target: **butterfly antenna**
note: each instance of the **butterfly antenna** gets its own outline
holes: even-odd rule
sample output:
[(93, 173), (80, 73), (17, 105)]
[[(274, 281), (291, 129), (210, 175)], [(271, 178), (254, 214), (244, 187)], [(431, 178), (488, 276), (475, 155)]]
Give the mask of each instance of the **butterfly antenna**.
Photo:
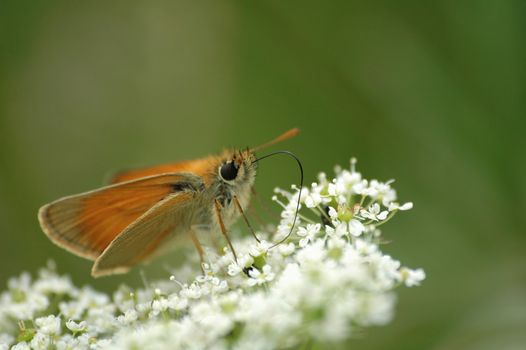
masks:
[[(254, 163), (266, 158), (270, 157), (275, 155), (282, 154), (292, 157), (297, 163), (300, 171), (300, 183), (298, 196), (298, 200), (296, 206), (296, 210), (292, 225), (290, 230), (288, 234), (281, 240), (270, 247), (269, 250), (281, 244), (289, 238), (292, 233), (296, 223), (299, 212), (302, 191), (304, 178), (304, 173), (302, 164), (298, 157), (292, 153), (288, 151), (283, 150), (281, 151), (277, 151), (261, 157), (257, 158)], [(295, 130), (294, 128), (290, 131)]]
[(286, 140), (295, 136), (301, 131), (297, 128), (293, 128), (272, 140), (258, 146), (251, 149), (250, 150), (251, 152), (255, 152), (273, 145), (282, 141)]

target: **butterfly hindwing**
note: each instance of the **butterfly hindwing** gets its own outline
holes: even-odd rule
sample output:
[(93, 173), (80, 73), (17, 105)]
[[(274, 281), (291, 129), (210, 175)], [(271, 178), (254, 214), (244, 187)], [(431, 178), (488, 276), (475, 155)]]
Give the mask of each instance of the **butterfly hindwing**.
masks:
[(194, 194), (189, 192), (180, 192), (169, 195), (154, 206), (142, 215), (113, 240), (100, 256), (96, 260), (92, 270), (92, 275), (96, 277), (116, 273), (124, 273), (132, 266), (149, 258), (157, 249), (166, 238), (174, 231), (181, 233), (177, 229), (189, 227), (192, 218), (188, 215), (190, 207), (195, 205), (194, 199)]

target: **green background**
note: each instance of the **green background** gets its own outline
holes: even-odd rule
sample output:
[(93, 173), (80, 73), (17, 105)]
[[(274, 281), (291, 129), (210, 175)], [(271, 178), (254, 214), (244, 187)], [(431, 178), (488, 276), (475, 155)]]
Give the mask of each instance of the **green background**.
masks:
[[(401, 289), (395, 321), (386, 327), (370, 329), (349, 344), (359, 349), (522, 349), (526, 343), (525, 164), (526, 6), (525, 1), (371, 1), (293, 2), (287, 1), (4, 1), (0, 3), (0, 283), (24, 270), (33, 271), (53, 257), (60, 272), (71, 274), (76, 284), (89, 283), (102, 290), (110, 290), (121, 282), (142, 285), (137, 270), (127, 276), (94, 280), (88, 275), (91, 264), (52, 245), (37, 226), (37, 207), (58, 197), (97, 188), (109, 171), (125, 167), (194, 158), (221, 151), (222, 147), (256, 145), (294, 126), (301, 128), (301, 135), (279, 146), (297, 154), (302, 159), (308, 184), (319, 170), (330, 172), (335, 164), (347, 165), (351, 155), (359, 158), (358, 168), (367, 178), (394, 179), (401, 201), (413, 200), (415, 209), (400, 215), (383, 229), (391, 243), (383, 248), (408, 266), (425, 268), (428, 277), (421, 288)], [(273, 186), (286, 186), (298, 180), (294, 163), (277, 157), (262, 164), (256, 186), (264, 199), (270, 198)]]

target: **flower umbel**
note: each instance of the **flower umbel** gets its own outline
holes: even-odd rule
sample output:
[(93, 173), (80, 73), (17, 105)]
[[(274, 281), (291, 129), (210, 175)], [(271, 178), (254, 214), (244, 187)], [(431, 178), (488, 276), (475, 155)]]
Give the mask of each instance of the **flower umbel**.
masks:
[[(394, 290), (399, 286), (417, 286), (426, 278), (423, 269), (410, 269), (381, 251), (383, 239), (379, 227), (389, 221), (397, 212), (412, 209), (413, 203), (398, 204), (391, 181), (366, 180), (356, 171), (354, 158), (349, 169), (336, 168), (336, 176), (332, 180), (322, 173), (310, 188), (303, 188), (301, 198), (296, 187), (289, 191), (277, 189), (273, 199), (284, 208), (275, 229), (259, 230), (259, 236), (267, 240), (258, 243), (252, 238), (232, 239), (238, 255), (237, 262), (228, 248), (218, 252), (208, 251), (209, 260), (203, 267), (186, 265), (164, 281), (158, 281), (147, 288), (134, 290), (123, 285), (111, 297), (87, 287), (76, 288), (68, 278), (57, 274), (53, 265), (43, 268), (35, 281), (26, 273), (9, 281), (7, 290), (0, 295), (0, 349), (156, 349), (163, 348), (222, 349), (239, 348), (265, 349), (288, 348), (315, 342), (338, 342), (354, 334), (356, 330), (389, 323), (393, 316), (396, 296)], [(302, 207), (292, 234), (281, 245), (273, 246), (287, 235), (292, 225), (298, 198)], [(195, 277), (185, 278), (192, 270)]]

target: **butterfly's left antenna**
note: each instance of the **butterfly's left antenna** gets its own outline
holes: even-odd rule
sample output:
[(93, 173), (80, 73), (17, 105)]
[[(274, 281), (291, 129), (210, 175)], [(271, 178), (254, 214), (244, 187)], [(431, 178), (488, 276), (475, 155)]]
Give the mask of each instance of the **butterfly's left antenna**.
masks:
[[(289, 151), (283, 150), (281, 151), (277, 151), (261, 157), (257, 158), (254, 163), (274, 155), (283, 154), (287, 155), (295, 159), (298, 165), (300, 172), (300, 183), (298, 197), (294, 219), (291, 228), (289, 232), (283, 239), (276, 243), (272, 245), (269, 249), (271, 249), (279, 245), (288, 239), (292, 233), (296, 223), (299, 212), (300, 205), (301, 199), (302, 187), (303, 189), (304, 173), (303, 168), (301, 162), (298, 157)], [(287, 134), (282, 135), (282, 136), (286, 135)], [(274, 141), (277, 139), (273, 140)]]
[(297, 135), (300, 131), (298, 128), (293, 128), (277, 137), (272, 140), (260, 145), (250, 149), (250, 152), (255, 152), (273, 145), (293, 137)]

